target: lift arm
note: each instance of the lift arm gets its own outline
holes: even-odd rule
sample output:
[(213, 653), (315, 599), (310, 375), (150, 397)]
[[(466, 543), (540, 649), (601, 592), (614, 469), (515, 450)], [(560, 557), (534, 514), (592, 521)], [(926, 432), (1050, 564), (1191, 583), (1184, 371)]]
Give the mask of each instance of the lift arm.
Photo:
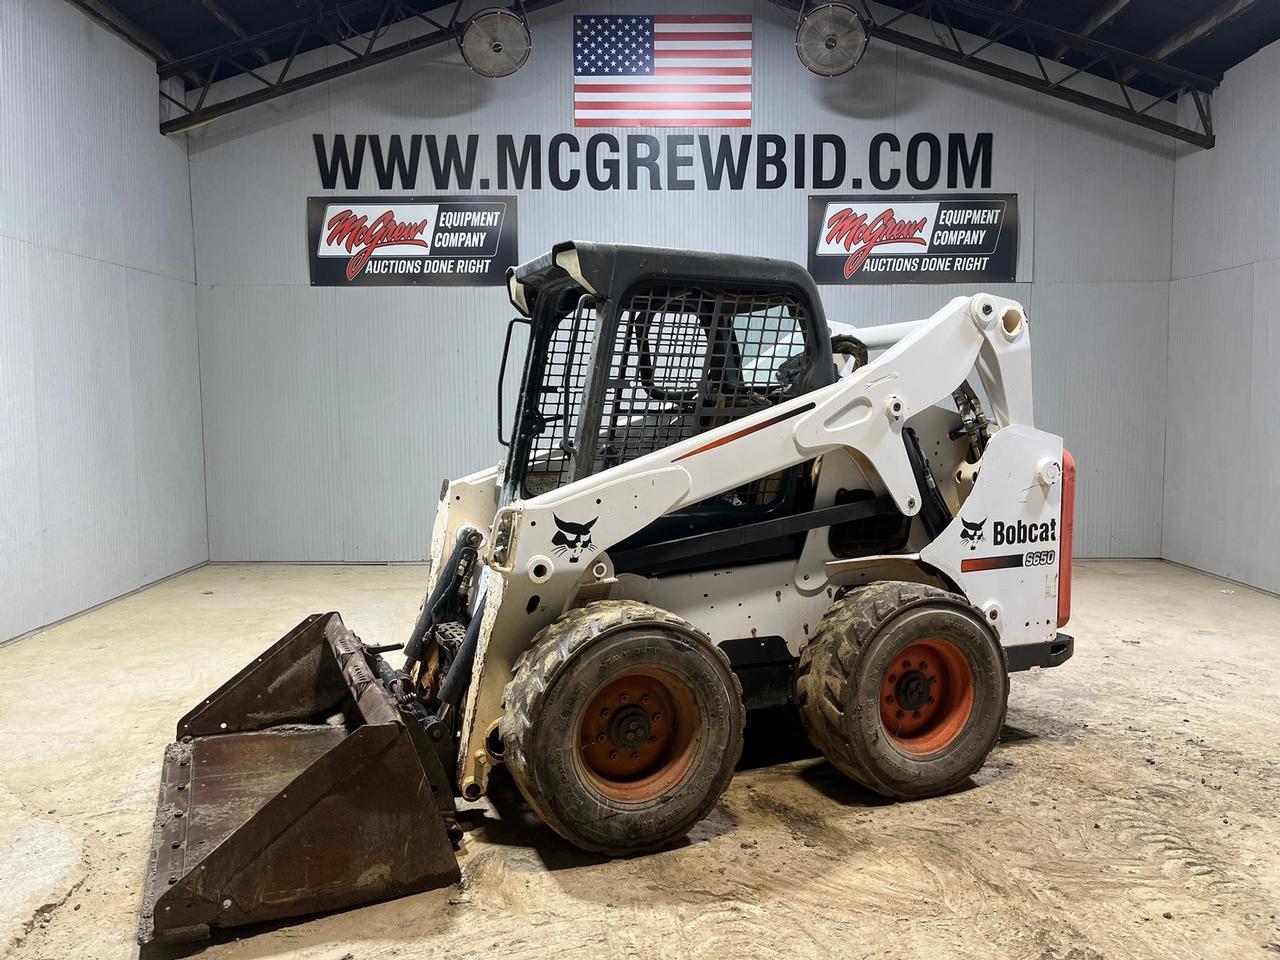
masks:
[(1016, 301), (983, 294), (957, 298), (910, 330), (879, 357), (843, 380), (544, 494), (503, 508), (495, 516), (485, 576), (491, 598), (480, 633), (475, 678), (465, 712), (458, 770), (464, 796), (479, 796), (487, 780), (486, 739), (501, 712), (500, 698), (516, 658), (537, 630), (556, 619), (587, 582), (610, 582), (613, 570), (606, 551), (662, 516), (841, 447), (854, 451), (872, 467), (902, 514), (913, 517), (921, 509), (919, 488), (901, 434), (911, 415), (946, 399), (976, 366), (998, 426), (1033, 425), (1029, 339), (1024, 312)]

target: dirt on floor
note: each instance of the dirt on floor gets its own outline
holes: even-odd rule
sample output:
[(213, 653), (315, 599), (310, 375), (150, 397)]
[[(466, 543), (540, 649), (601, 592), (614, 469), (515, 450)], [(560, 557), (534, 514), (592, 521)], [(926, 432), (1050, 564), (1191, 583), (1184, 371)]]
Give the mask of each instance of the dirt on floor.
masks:
[[(614, 862), (581, 853), (538, 824), (509, 788), (466, 812), (461, 886), (188, 947), (143, 951), (143, 958), (201, 955), (211, 960), (535, 957), (757, 957), (1030, 958), (1058, 960), (1280, 956), (1280, 599), (1157, 562), (1094, 562), (1076, 566), (1075, 659), (1058, 669), (1015, 676), (1004, 739), (970, 787), (947, 797), (891, 804), (847, 782), (817, 757), (743, 769), (711, 816), (679, 848)], [(182, 713), (309, 612), (336, 609), (371, 643), (403, 638), (416, 613), (423, 568), (217, 565), (203, 567), (0, 650), (0, 949), (17, 958), (119, 958), (139, 955), (134, 936), (163, 747)], [(780, 719), (749, 724), (749, 764), (776, 760)]]

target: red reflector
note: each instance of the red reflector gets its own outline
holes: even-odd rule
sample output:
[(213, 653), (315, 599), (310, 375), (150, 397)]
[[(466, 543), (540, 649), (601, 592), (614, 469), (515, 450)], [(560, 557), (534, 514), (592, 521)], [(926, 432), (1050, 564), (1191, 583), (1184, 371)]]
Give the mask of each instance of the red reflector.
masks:
[(1064, 448), (1063, 453), (1063, 487), (1061, 504), (1058, 601), (1058, 627), (1064, 627), (1070, 619), (1073, 548), (1072, 535), (1073, 531), (1076, 466), (1074, 459), (1070, 452)]
[(1020, 567), (1024, 566), (1024, 554), (1019, 554), (1001, 556), (967, 559), (961, 562), (961, 572), (976, 572)]

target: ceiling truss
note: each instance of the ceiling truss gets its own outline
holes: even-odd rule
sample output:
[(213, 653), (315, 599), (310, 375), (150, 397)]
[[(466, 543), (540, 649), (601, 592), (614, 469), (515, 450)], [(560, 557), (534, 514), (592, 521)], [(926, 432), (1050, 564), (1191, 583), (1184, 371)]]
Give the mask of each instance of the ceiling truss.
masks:
[[(1115, 47), (1084, 35), (1057, 28), (1012, 12), (1012, 4), (995, 7), (969, 0), (916, 0), (889, 16), (875, 17), (865, 0), (860, 0), (859, 8), (869, 24), (873, 38), (906, 48), (1136, 125), (1206, 149), (1215, 144), (1209, 99), (1220, 80), (1187, 71), (1156, 58)], [(967, 36), (951, 24), (952, 12), (992, 20), (992, 30), (986, 38)], [(1178, 101), (1186, 95), (1196, 108), (1190, 126), (1155, 114), (1161, 104)], [(1012, 58), (994, 59), (989, 52), (999, 43), (1016, 40), (1029, 52), (1025, 69), (1010, 65)], [(1169, 91), (1162, 96), (1145, 94), (1128, 86), (1128, 80), (1139, 74), (1165, 84)], [(1099, 79), (1093, 68), (1103, 68), (1116, 95), (1110, 99), (1098, 93)], [(915, 19), (929, 22), (929, 40), (908, 29)], [(773, 0), (774, 4), (798, 11), (803, 0)], [(1078, 67), (1057, 62), (1069, 53), (1077, 56)]]
[[(457, 40), (467, 21), (461, 17), (465, 0), (453, 0), (426, 13), (404, 0), (354, 0), (326, 12), (228, 43), (194, 56), (159, 64), (160, 96), (170, 105), (170, 115), (159, 123), (161, 132), (167, 134), (182, 132), (237, 111), (451, 40)], [(209, 96), (221, 70), (230, 67), (256, 83), (256, 88), (228, 98), (210, 100)], [(323, 66), (300, 68), (297, 61), (305, 41), (316, 36), (323, 40), (341, 59)], [(291, 40), (291, 53), (281, 62), (269, 65), (250, 62), (264, 45)], [(200, 83), (180, 97), (167, 92), (165, 82), (173, 77), (199, 75)], [(515, 14), (547, 7), (558, 0), (528, 0), (508, 8)], [(373, 28), (357, 32), (350, 26), (353, 19), (372, 18)], [(395, 40), (390, 39), (390, 26), (404, 22), (395, 32)], [(201, 0), (208, 6), (217, 0)]]
[[(1125, 10), (1132, 0), (1107, 0), (1074, 33), (1027, 17), (1025, 0), (911, 0), (890, 15), (874, 16), (866, 0), (855, 0), (876, 40), (891, 43), (1136, 125), (1206, 149), (1214, 145), (1210, 100), (1220, 78), (1203, 76), (1172, 65), (1166, 59), (1249, 8), (1260, 0), (1225, 0), (1219, 8), (1165, 40), (1145, 55), (1099, 42), (1093, 35)], [(164, 134), (178, 133), (232, 113), (459, 37), (465, 25), (463, 0), (449, 0), (426, 11), (417, 6), (433, 0), (349, 0), (333, 8), (312, 4), (312, 15), (252, 36), (224, 9), (221, 0), (196, 0), (237, 39), (192, 56), (175, 59), (162, 43), (129, 21), (107, 0), (71, 0), (156, 58), (166, 115), (159, 125)], [(319, 66), (299, 65), (300, 53), (318, 41), (339, 58)], [(229, 97), (210, 96), (220, 80), (233, 73), (253, 87)], [(952, 13), (989, 22), (985, 36), (962, 32), (952, 24)], [(530, 12), (553, 5), (559, 0), (515, 0), (511, 12)], [(1136, 76), (1157, 83), (1164, 95), (1142, 92), (1131, 85)], [(992, 56), (1000, 44), (1021, 47), (1026, 57)], [(272, 64), (266, 49), (274, 44), (292, 51)], [(1161, 105), (1189, 99), (1195, 110), (1171, 111)], [(771, 0), (778, 6), (797, 12), (806, 0)], [(351, 27), (353, 20), (373, 26), (360, 32)]]

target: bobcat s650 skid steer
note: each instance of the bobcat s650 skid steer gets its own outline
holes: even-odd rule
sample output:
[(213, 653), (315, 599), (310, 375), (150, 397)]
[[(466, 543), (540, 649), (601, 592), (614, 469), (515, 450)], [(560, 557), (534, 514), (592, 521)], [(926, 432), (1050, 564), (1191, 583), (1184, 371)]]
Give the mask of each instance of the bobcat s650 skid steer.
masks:
[(772, 260), (588, 243), (567, 243), (509, 273), (509, 296), (520, 315), (508, 328), (504, 373), (515, 328), (529, 327), (515, 419), (503, 464), (443, 485), (431, 546), (431, 580), (418, 620), (395, 663), (351, 632), (336, 612), (310, 616), (182, 718), (165, 760), (140, 939), (305, 914), (408, 893), (457, 881), (455, 798), (480, 799), (496, 766), (504, 764), (536, 813), (573, 844), (612, 855), (649, 850), (678, 839), (712, 808), (732, 777), (750, 710), (794, 704), (812, 741), (836, 768), (874, 791), (908, 800), (952, 789), (980, 767), (1002, 730), (1010, 671), (1060, 664), (1072, 655), (1072, 639), (1058, 632), (1069, 616), (1074, 466), (1060, 439), (1033, 426), (1029, 326), (1019, 303), (986, 294), (953, 299), (927, 320), (863, 328), (832, 338), (813, 280), (797, 265)]

